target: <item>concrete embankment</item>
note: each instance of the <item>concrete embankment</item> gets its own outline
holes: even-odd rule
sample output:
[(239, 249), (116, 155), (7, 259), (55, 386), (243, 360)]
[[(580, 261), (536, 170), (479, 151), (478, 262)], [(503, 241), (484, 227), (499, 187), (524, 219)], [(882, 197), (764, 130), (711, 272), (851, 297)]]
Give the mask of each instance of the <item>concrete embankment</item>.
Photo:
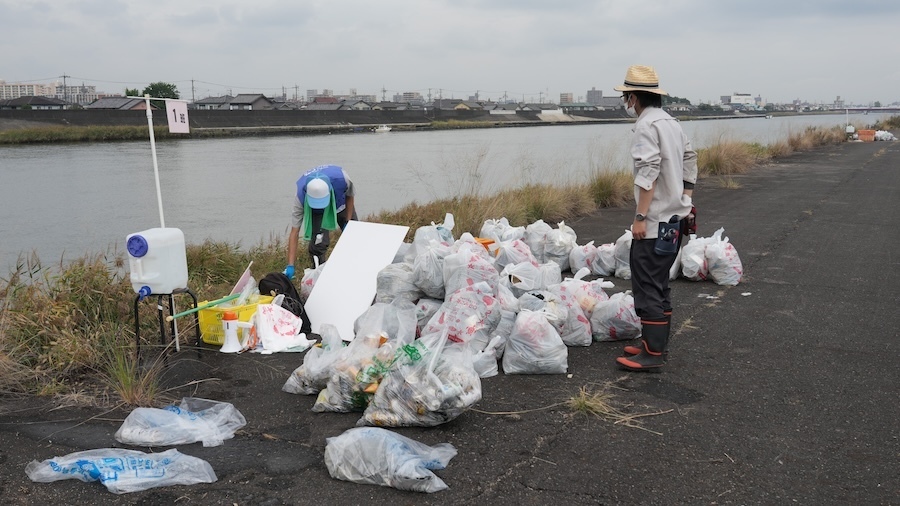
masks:
[[(514, 114), (493, 114), (483, 111), (461, 110), (357, 111), (339, 111), (281, 110), (247, 111), (194, 110), (188, 114), (192, 130), (207, 131), (230, 131), (235, 134), (268, 133), (298, 133), (349, 132), (368, 129), (381, 124), (388, 124), (400, 129), (413, 129), (430, 128), (437, 122), (471, 123), (480, 126), (521, 126), (555, 124), (582, 124), (588, 122), (614, 122), (631, 121), (622, 111), (580, 111), (567, 114), (518, 111)], [(22, 110), (0, 110), (0, 130), (47, 126), (142, 126), (147, 124), (146, 112), (142, 111), (72, 110), (60, 111)], [(721, 114), (707, 114), (696, 112), (686, 117), (699, 119), (722, 118)], [(164, 126), (167, 120), (164, 114), (157, 112), (153, 117), (153, 125)]]

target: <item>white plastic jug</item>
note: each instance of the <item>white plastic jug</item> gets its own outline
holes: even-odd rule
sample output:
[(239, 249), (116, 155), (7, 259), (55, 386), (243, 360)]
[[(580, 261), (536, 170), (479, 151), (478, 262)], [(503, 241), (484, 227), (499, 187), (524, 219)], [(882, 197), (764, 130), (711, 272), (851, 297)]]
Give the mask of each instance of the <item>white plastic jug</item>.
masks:
[(153, 294), (167, 294), (187, 287), (188, 275), (184, 234), (179, 228), (153, 228), (140, 232), (131, 234), (126, 237), (126, 250), (129, 256), (130, 278), (134, 291), (141, 296)]

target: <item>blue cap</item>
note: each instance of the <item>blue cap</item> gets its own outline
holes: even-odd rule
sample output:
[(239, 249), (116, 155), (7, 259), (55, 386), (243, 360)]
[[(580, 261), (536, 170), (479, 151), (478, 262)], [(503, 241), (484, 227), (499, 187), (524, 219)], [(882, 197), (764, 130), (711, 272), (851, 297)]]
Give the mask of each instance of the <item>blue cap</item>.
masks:
[(317, 177), (309, 180), (306, 186), (306, 203), (313, 209), (325, 209), (329, 204), (331, 200), (331, 189), (327, 177)]

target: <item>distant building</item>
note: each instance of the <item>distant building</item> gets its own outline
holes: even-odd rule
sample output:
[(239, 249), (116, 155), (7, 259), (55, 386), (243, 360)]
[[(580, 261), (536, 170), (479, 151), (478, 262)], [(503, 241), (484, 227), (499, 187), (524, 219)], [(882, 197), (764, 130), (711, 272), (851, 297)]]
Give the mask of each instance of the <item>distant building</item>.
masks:
[(603, 97), (602, 90), (597, 90), (593, 86), (592, 89), (587, 91), (587, 100), (586, 98), (587, 103), (594, 105), (600, 105), (601, 101)]
[(26, 83), (10, 83), (0, 80), (0, 100), (4, 100), (15, 99), (24, 96), (55, 96), (56, 85), (50, 85)]
[(192, 104), (192, 108), (199, 110), (204, 110), (227, 109), (227, 104), (235, 98), (229, 95), (225, 95), (220, 97), (208, 97), (195, 102)]
[(567, 104), (574, 103), (574, 94), (570, 92), (565, 92), (567, 93), (560, 93), (560, 104)]
[(734, 106), (751, 106), (756, 104), (751, 94), (747, 93), (733, 93), (730, 99), (729, 103)]
[(38, 96), (21, 96), (13, 99), (0, 100), (0, 110), (30, 109), (33, 110), (61, 110), (65, 108), (66, 104), (64, 101), (50, 97)]
[(599, 104), (595, 106), (600, 110), (609, 110), (624, 109), (624, 103), (620, 97), (602, 97)]
[(262, 110), (273, 109), (273, 102), (262, 94), (239, 94), (229, 101), (228, 106), (228, 110)]
[[(98, 110), (98, 109), (107, 110), (146, 110), (146, 101), (143, 99), (120, 97), (106, 97), (104, 98), (100, 98), (85, 106), (85, 109)], [(156, 110), (157, 108), (151, 105), (151, 110)]]
[(845, 104), (844, 100), (842, 100), (840, 96), (837, 96), (834, 102), (833, 107), (835, 109), (843, 109), (845, 108)]

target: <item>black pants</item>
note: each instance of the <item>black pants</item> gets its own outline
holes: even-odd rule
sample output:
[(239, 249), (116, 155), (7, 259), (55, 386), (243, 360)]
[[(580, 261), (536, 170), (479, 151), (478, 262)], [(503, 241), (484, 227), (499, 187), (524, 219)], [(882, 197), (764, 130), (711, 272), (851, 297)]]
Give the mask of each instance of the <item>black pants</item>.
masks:
[[(667, 255), (659, 255), (654, 251), (656, 239), (645, 239), (643, 240), (633, 240), (630, 253), (630, 264), (632, 279), (632, 291), (635, 303), (635, 312), (639, 318), (649, 320), (660, 321), (665, 319), (664, 312), (673, 310), (670, 298), (669, 275), (677, 254)], [(680, 249), (687, 225), (686, 220), (681, 220), (678, 248)]]
[[(330, 235), (328, 229), (322, 229), (323, 210), (311, 210), (311, 217), (312, 235), (308, 244), (308, 250), (314, 265), (317, 258), (319, 266), (325, 262), (325, 255), (330, 244)], [(347, 224), (346, 209), (337, 214), (337, 223), (342, 230)], [(351, 219), (359, 220), (355, 209)]]

